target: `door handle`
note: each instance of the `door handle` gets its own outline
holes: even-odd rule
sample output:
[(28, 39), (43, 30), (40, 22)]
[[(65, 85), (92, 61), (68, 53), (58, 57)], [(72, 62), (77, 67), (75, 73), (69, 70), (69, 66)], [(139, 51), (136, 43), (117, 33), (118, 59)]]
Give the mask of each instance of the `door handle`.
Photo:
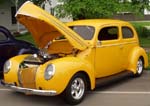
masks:
[(124, 48), (123, 45), (120, 45), (120, 49), (123, 49)]

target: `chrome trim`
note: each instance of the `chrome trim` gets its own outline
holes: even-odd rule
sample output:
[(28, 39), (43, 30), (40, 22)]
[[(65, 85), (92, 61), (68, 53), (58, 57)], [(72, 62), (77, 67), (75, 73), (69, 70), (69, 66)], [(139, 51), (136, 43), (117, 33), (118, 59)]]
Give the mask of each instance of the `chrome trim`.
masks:
[(18, 78), (19, 86), (22, 86), (21, 74), (21, 70), (20, 67), (17, 74)]
[(18, 87), (13, 84), (8, 84), (3, 81), (1, 81), (1, 84), (8, 88), (9, 88), (15, 91), (27, 94), (36, 95), (49, 96), (53, 96), (57, 95), (57, 92), (54, 90), (42, 90), (34, 89), (26, 88)]
[(77, 78), (75, 79), (74, 79), (71, 85), (71, 94), (74, 99), (78, 100), (82, 98), (84, 94), (85, 90), (85, 84), (82, 78)]
[[(45, 70), (44, 75), (45, 80), (50, 80), (54, 75), (56, 71), (55, 65), (54, 64), (48, 64)], [(48, 79), (46, 79), (45, 74), (47, 70), (47, 68), (51, 65), (52, 65), (53, 69), (52, 75), (48, 77), (50, 78)]]
[[(19, 86), (20, 86), (24, 85), (22, 83), (22, 78), (21, 76), (23, 69), (29, 68), (27, 69), (32, 68), (36, 68), (35, 76), (39, 65), (32, 64), (32, 65), (25, 63), (23, 62), (25, 61), (21, 62), (19, 65), (18, 71), (17, 75), (18, 73), (18, 78)], [(25, 66), (27, 67), (21, 67), (21, 65)], [(34, 80), (35, 82), (35, 77)]]
[(95, 47), (100, 48), (106, 47), (117, 46), (129, 44), (134, 44), (139, 42), (135, 41), (133, 42), (127, 42), (123, 43), (113, 44), (102, 45), (98, 45)]
[[(6, 74), (10, 71), (12, 64), (13, 63), (9, 60), (8, 60), (4, 63), (4, 67), (3, 70), (5, 71), (2, 71)], [(6, 69), (6, 65), (8, 65), (8, 61), (9, 62), (9, 67), (6, 71), (5, 67)], [(8, 67), (8, 66), (7, 66), (7, 67)]]

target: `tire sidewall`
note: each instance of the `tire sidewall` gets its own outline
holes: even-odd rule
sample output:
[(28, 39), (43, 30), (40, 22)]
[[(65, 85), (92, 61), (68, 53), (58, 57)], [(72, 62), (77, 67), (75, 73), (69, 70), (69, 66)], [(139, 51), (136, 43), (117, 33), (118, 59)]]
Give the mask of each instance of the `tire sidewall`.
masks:
[[(84, 98), (85, 97), (85, 93), (87, 89), (87, 84), (86, 79), (84, 75), (80, 73), (78, 73), (74, 75), (71, 79), (67, 87), (63, 93), (63, 95), (62, 95), (64, 100), (65, 100), (66, 103), (73, 105), (79, 104)], [(75, 99), (72, 97), (71, 90), (71, 86), (73, 82), (76, 78), (81, 78), (83, 80), (84, 84), (85, 87), (84, 92), (80, 99)]]

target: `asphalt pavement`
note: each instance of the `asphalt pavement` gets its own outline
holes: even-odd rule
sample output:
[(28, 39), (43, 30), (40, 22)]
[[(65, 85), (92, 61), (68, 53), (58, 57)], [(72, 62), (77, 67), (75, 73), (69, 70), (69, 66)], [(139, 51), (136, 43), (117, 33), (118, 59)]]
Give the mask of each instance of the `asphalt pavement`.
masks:
[[(150, 106), (150, 71), (145, 71), (141, 77), (137, 78), (126, 78), (120, 81), (115, 82), (115, 83), (99, 87), (100, 88), (97, 88), (93, 91), (88, 91), (86, 94), (86, 96), (83, 102), (78, 105), (79, 106)], [(20, 93), (15, 92), (9, 89), (4, 88), (1, 84), (0, 86), (0, 106), (69, 106), (62, 100), (60, 96), (50, 97), (25, 95)]]

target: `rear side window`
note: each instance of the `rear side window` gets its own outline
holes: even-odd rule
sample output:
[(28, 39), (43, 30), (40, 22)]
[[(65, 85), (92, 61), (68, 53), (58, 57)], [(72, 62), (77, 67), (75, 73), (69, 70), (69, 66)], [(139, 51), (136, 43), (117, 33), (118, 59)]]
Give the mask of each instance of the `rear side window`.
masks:
[(122, 34), (123, 38), (126, 38), (124, 39), (129, 38), (133, 38), (134, 37), (132, 29), (131, 29), (128, 27), (122, 27)]
[(98, 37), (98, 40), (102, 41), (107, 40), (114, 40), (118, 39), (118, 27), (113, 26), (111, 27), (106, 27), (100, 30)]
[(0, 41), (6, 41), (7, 39), (6, 35), (4, 35), (6, 34), (0, 31)]

